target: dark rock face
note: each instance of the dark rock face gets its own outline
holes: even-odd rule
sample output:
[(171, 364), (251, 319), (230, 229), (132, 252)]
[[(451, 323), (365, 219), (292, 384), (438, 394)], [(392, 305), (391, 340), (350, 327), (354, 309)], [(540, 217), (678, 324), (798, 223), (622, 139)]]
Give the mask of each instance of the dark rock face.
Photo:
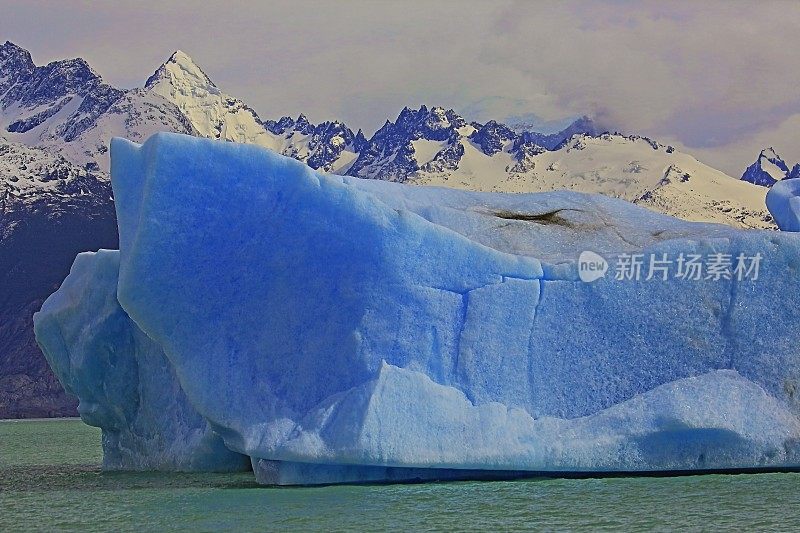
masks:
[(592, 136), (596, 136), (603, 133), (592, 120), (591, 118), (585, 116), (578, 119), (564, 129), (559, 132), (549, 134), (545, 134), (534, 132), (524, 132), (520, 134), (523, 142), (529, 142), (542, 147), (548, 150), (554, 150), (567, 141), (575, 135), (584, 134)]
[[(395, 181), (405, 181), (410, 174), (420, 170), (415, 155), (412, 141), (423, 139), (433, 141), (445, 141), (451, 145), (461, 138), (457, 130), (467, 125), (465, 120), (452, 110), (446, 110), (440, 106), (429, 109), (423, 105), (417, 111), (406, 107), (402, 110), (395, 122), (388, 121), (373, 135), (348, 171), (349, 175)], [(463, 156), (463, 146), (461, 152)]]
[(456, 170), (461, 159), (464, 155), (465, 151), (463, 144), (459, 143), (455, 143), (450, 145), (436, 154), (433, 159), (422, 167), (422, 170), (428, 172), (442, 172)]
[(353, 132), (345, 125), (337, 120), (332, 122), (325, 122), (311, 129), (311, 138), (308, 145), (309, 155), (305, 162), (312, 168), (326, 171), (330, 170), (330, 165), (338, 159), (347, 146), (352, 146), (355, 140)]
[[(49, 186), (32, 194), (17, 185), (25, 179), (15, 175), (16, 180), (0, 178), (0, 418), (76, 416), (76, 400), (66, 393), (53, 374), (35, 341), (32, 326), (32, 315), (64, 279), (76, 254), (82, 251), (100, 248), (116, 248), (118, 244), (115, 215), (110, 184), (101, 176), (84, 171), (61, 159), (35, 170), (36, 180)], [(30, 163), (23, 157), (15, 157), (9, 153), (13, 145), (0, 145), (0, 153), (6, 161), (19, 161), (16, 172), (22, 176)]]
[(0, 45), (0, 86), (0, 93), (6, 93), (8, 90), (22, 79), (28, 78), (36, 67), (29, 52), (10, 42), (6, 41), (3, 45)]
[(503, 150), (505, 143), (516, 139), (517, 135), (511, 129), (504, 125), (492, 120), (477, 129), (474, 133), (470, 135), (469, 139), (481, 147), (481, 150), (488, 155), (492, 155)]
[[(0, 103), (2, 110), (16, 104), (21, 116), (6, 127), (8, 132), (23, 133), (32, 130), (71, 104), (75, 105), (75, 110), (70, 110), (67, 117), (52, 134), (69, 142), (73, 140), (94, 123), (97, 118), (123, 96), (125, 92), (104, 83), (85, 60), (79, 58), (52, 62), (40, 68), (34, 65), (28, 52), (7, 41), (0, 49), (0, 71), (4, 76), (0, 84), (0, 93), (4, 93)], [(42, 111), (32, 112), (40, 106), (49, 106)]]
[[(517, 164), (507, 170), (511, 172), (524, 172), (532, 168), (531, 158), (542, 151), (556, 149), (575, 135), (582, 134), (597, 135), (597, 127), (589, 117), (582, 117), (560, 132), (547, 135), (533, 132), (518, 133), (500, 122), (490, 121), (485, 124), (475, 123), (468, 124), (475, 130), (470, 133), (461, 129), (468, 125), (465, 119), (453, 111), (438, 107), (427, 108), (424, 104), (417, 111), (405, 107), (394, 122), (388, 121), (370, 140), (358, 143), (358, 157), (346, 173), (353, 176), (403, 182), (414, 172), (444, 172), (458, 169), (460, 161), (464, 154), (463, 142), (469, 141), (487, 155), (492, 156), (506, 149), (516, 158)], [(420, 139), (443, 142), (444, 146), (432, 159), (420, 167), (415, 155), (412, 142)]]
[(790, 172), (789, 168), (782, 158), (776, 154), (772, 147), (761, 151), (756, 161), (746, 169), (741, 179), (759, 186), (770, 187), (780, 180), (790, 177), (791, 173), (796, 171), (800, 174), (800, 169), (794, 169)]
[(315, 125), (311, 124), (306, 116), (301, 113), (296, 120), (286, 115), (277, 121), (268, 120), (264, 122), (265, 128), (273, 134), (283, 136), (289, 143), (295, 135), (307, 136), (307, 151), (303, 154), (295, 147), (291, 147), (283, 154), (303, 161), (315, 170), (329, 171), (333, 170), (333, 165), (346, 149), (353, 149), (357, 143), (367, 143), (362, 134), (359, 130), (359, 138), (345, 124), (339, 121), (328, 121)]

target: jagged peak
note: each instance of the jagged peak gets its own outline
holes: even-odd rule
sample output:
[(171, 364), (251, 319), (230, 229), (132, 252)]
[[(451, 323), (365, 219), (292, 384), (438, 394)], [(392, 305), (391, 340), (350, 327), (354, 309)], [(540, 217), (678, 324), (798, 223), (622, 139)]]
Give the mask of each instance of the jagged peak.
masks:
[(168, 62), (174, 62), (178, 63), (185, 62), (183, 63), (189, 62), (195, 64), (193, 60), (188, 54), (181, 50), (177, 48), (173, 53), (168, 60)]
[(29, 70), (35, 67), (32, 57), (29, 51), (7, 40), (4, 44), (0, 45), (0, 63), (5, 69), (7, 66), (12, 66), (17, 69)]
[(0, 51), (9, 54), (13, 53), (16, 54), (25, 54), (30, 56), (30, 52), (23, 48), (8, 40), (6, 40), (0, 47)]
[[(413, 126), (425, 122), (429, 128), (444, 128), (459, 127), (466, 124), (466, 121), (452, 109), (449, 109), (442, 106), (433, 106), (429, 107), (423, 104), (417, 109), (410, 108), (406, 106), (402, 109), (394, 123), (401, 126)], [(388, 120), (386, 124), (391, 124)]]
[(44, 67), (50, 69), (66, 70), (74, 73), (82, 71), (96, 78), (100, 78), (100, 76), (91, 66), (87, 61), (82, 58), (73, 58), (69, 59), (56, 60), (49, 63)]
[(195, 86), (217, 89), (217, 87), (205, 73), (188, 54), (178, 49), (149, 77), (145, 84), (145, 88), (150, 88), (163, 80), (173, 85), (182, 84), (189, 84)]
[(36, 70), (48, 77), (63, 79), (67, 83), (102, 82), (102, 78), (84, 58), (75, 58), (55, 60), (41, 67), (36, 66), (29, 51), (8, 40), (0, 46), (0, 65), (4, 71), (19, 72), (30, 72)]
[(776, 152), (773, 147), (762, 149), (758, 157), (757, 162), (760, 166), (762, 160), (765, 159), (769, 162), (778, 167), (782, 171), (789, 174), (789, 168), (787, 164)]
[(755, 162), (746, 168), (741, 178), (743, 180), (758, 185), (770, 187), (776, 182), (791, 176), (791, 173), (788, 166), (785, 162), (776, 152), (772, 146), (761, 150)]

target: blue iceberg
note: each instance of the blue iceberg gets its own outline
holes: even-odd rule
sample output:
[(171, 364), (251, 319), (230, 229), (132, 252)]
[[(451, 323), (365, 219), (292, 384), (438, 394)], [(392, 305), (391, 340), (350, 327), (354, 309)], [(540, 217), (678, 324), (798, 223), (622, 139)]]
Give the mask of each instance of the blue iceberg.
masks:
[(794, 179), (786, 179), (779, 181), (772, 186), (767, 195), (766, 200), (766, 204), (776, 223), (781, 230), (796, 232), (800, 231), (800, 178)]
[[(114, 419), (118, 431), (141, 433), (169, 428), (172, 443), (186, 442), (187, 456), (228, 466), (247, 455), (260, 483), (291, 484), (473, 478), (548, 472), (631, 472), (800, 467), (800, 357), (796, 351), (800, 310), (790, 302), (800, 288), (800, 240), (797, 235), (681, 221), (612, 198), (566, 191), (519, 195), (466, 192), (326, 175), (262, 148), (158, 133), (141, 146), (119, 138), (112, 141), (112, 175), (121, 247), (113, 265), (84, 273), (81, 310), (64, 309), (72, 283), (66, 283), (37, 314), (37, 337), (58, 376), (89, 406), (102, 389), (104, 411), (125, 410), (132, 382), (146, 382), (155, 395), (139, 394), (139, 403), (158, 402), (153, 411), (197, 414), (190, 425), (173, 425), (168, 413), (129, 427), (130, 418)], [(101, 336), (104, 347), (135, 331), (139, 340), (114, 349), (140, 361), (142, 351), (159, 355), (158, 363), (114, 367), (112, 382), (103, 357), (86, 357)], [(129, 322), (101, 333), (83, 327), (116, 306)], [(164, 449), (141, 441), (134, 464), (149, 465)], [(223, 442), (228, 455), (184, 437), (194, 431)], [(76, 259), (97, 262), (113, 251)], [(86, 367), (77, 373), (67, 362), (77, 359)], [(59, 312), (69, 318), (53, 326)]]
[(118, 304), (116, 295), (119, 260), (119, 251), (101, 250), (79, 254), (61, 288), (46, 301), (34, 318), (36, 337), (49, 363), (67, 390), (79, 398), (79, 414), (86, 423), (103, 429), (104, 468), (113, 470), (234, 471), (248, 468), (249, 458), (226, 448), (221, 438), (210, 429), (209, 425), (189, 404), (162, 349), (141, 331)]

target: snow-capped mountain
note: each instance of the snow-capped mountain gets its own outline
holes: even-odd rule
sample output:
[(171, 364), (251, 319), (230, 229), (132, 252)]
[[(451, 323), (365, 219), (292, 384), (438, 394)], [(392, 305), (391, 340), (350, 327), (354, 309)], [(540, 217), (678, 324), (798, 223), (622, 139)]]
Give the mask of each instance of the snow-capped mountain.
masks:
[(240, 100), (222, 92), (192, 60), (188, 55), (178, 49), (145, 83), (144, 91), (156, 94), (175, 104), (200, 136), (236, 142), (265, 144), (261, 137), (268, 134), (255, 112)]
[[(51, 195), (71, 198), (75, 196), (97, 196), (102, 189), (104, 195), (110, 198), (110, 192), (105, 179), (100, 178), (97, 174), (70, 162), (62, 156), (53, 154), (48, 150), (0, 140), (0, 174), (4, 179), (0, 180), (0, 196), (6, 203), (14, 201), (32, 202), (46, 195)], [(98, 189), (99, 182), (102, 182), (102, 187)], [(0, 224), (6, 221), (0, 218)]]
[(747, 168), (740, 179), (760, 186), (770, 187), (780, 180), (800, 177), (800, 164), (795, 164), (791, 171), (786, 163), (771, 147), (761, 151), (755, 162)]
[(12, 134), (27, 145), (66, 143), (73, 141), (125, 93), (105, 83), (83, 59), (72, 59), (52, 62), (44, 66), (35, 66), (29, 52), (7, 41), (0, 48), (0, 89), (3, 93), (0, 97), (0, 122), (5, 132)]
[(155, 132), (168, 131), (193, 135), (199, 134), (193, 125), (172, 102), (155, 93), (138, 88), (127, 91), (90, 125), (80, 136), (71, 142), (48, 146), (50, 150), (60, 153), (72, 161), (91, 169), (97, 169), (107, 172), (110, 166), (108, 148), (112, 137), (119, 136), (142, 142)]
[(111, 137), (120, 135), (142, 140), (157, 131), (171, 131), (192, 134), (198, 133), (177, 106), (156, 92), (139, 89), (124, 91), (110, 86), (82, 59), (55, 61), (45, 66), (35, 66), (29, 52), (9, 42), (0, 46), (0, 128), (6, 139), (26, 145), (47, 148), (50, 152), (60, 154), (75, 164), (91, 169), (108, 170), (108, 143)]
[(268, 120), (263, 124), (274, 137), (263, 145), (280, 153), (302, 161), (315, 169), (336, 174), (345, 174), (367, 142), (360, 129), (356, 134), (341, 121), (327, 121), (317, 125), (311, 124), (305, 115), (301, 114), (295, 119), (285, 116), (276, 121)]
[(345, 125), (338, 121), (312, 125), (302, 113), (296, 120), (286, 116), (277, 121), (262, 121), (254, 110), (240, 100), (221, 91), (189, 56), (181, 51), (176, 51), (145, 83), (144, 92), (159, 95), (176, 105), (199, 136), (237, 142), (257, 144), (305, 162), (313, 168), (329, 172), (343, 172), (355, 158), (354, 143), (357, 136)]
[[(451, 109), (422, 106), (417, 109), (404, 108), (394, 121), (388, 121), (369, 138), (336, 120), (314, 125), (304, 115), (264, 121), (244, 102), (222, 91), (185, 52), (177, 51), (147, 79), (143, 87), (125, 91), (111, 87), (81, 59), (57, 61), (42, 67), (34, 65), (28, 52), (8, 42), (0, 47), (0, 88), (5, 89), (0, 100), (0, 128), (9, 140), (46, 148), (87, 169), (108, 170), (107, 146), (112, 135), (142, 140), (157, 131), (169, 131), (261, 145), (304, 162), (320, 171), (384, 180), (442, 184), (475, 189), (521, 192), (565, 187), (598, 192), (637, 201), (664, 212), (696, 220), (710, 220), (755, 227), (771, 226), (763, 202), (764, 191), (738, 182), (684, 154), (645, 138), (634, 140), (617, 135), (601, 137), (592, 119), (583, 116), (558, 133), (518, 132), (499, 122), (472, 123)], [(766, 176), (788, 175), (790, 169), (773, 153), (764, 152), (753, 169), (751, 183), (765, 184)], [(693, 201), (669, 202), (662, 181), (677, 170), (693, 175), (692, 186), (681, 185)], [(586, 157), (565, 156), (577, 151), (580, 144), (587, 145)], [(640, 154), (630, 146), (652, 147)], [(562, 171), (546, 171), (553, 163)], [(629, 171), (641, 160), (639, 171)]]

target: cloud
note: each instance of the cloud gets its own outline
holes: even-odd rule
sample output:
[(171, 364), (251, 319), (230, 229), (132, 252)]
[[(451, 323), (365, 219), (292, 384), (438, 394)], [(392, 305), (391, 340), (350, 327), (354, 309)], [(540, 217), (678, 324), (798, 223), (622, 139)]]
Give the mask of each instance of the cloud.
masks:
[(661, 140), (666, 143), (674, 145), (678, 149), (692, 154), (698, 159), (733, 176), (739, 177), (746, 166), (754, 162), (761, 149), (772, 147), (786, 161), (790, 168), (800, 161), (800, 113), (787, 117), (774, 126), (745, 135), (722, 146), (702, 147), (688, 146), (674, 136), (664, 135)]
[(788, 1), (629, 2), (625, 1), (535, 2), (431, 1), (393, 2), (233, 2), (221, 3), (144, 1), (135, 3), (41, 2), (0, 0), (0, 38), (8, 38), (31, 50), (37, 62), (82, 55), (111, 82), (123, 86), (139, 85), (175, 48), (186, 50), (223, 89), (245, 100), (266, 118), (305, 112), (314, 120), (338, 118), (371, 132), (405, 105), (444, 105), (476, 115), (467, 118), (486, 120), (489, 116), (534, 115), (544, 123), (586, 113), (596, 115), (607, 127), (673, 141), (735, 175), (754, 159), (759, 148), (754, 143), (797, 146), (797, 122), (789, 119), (800, 113), (800, 72), (796, 58), (800, 3)]

